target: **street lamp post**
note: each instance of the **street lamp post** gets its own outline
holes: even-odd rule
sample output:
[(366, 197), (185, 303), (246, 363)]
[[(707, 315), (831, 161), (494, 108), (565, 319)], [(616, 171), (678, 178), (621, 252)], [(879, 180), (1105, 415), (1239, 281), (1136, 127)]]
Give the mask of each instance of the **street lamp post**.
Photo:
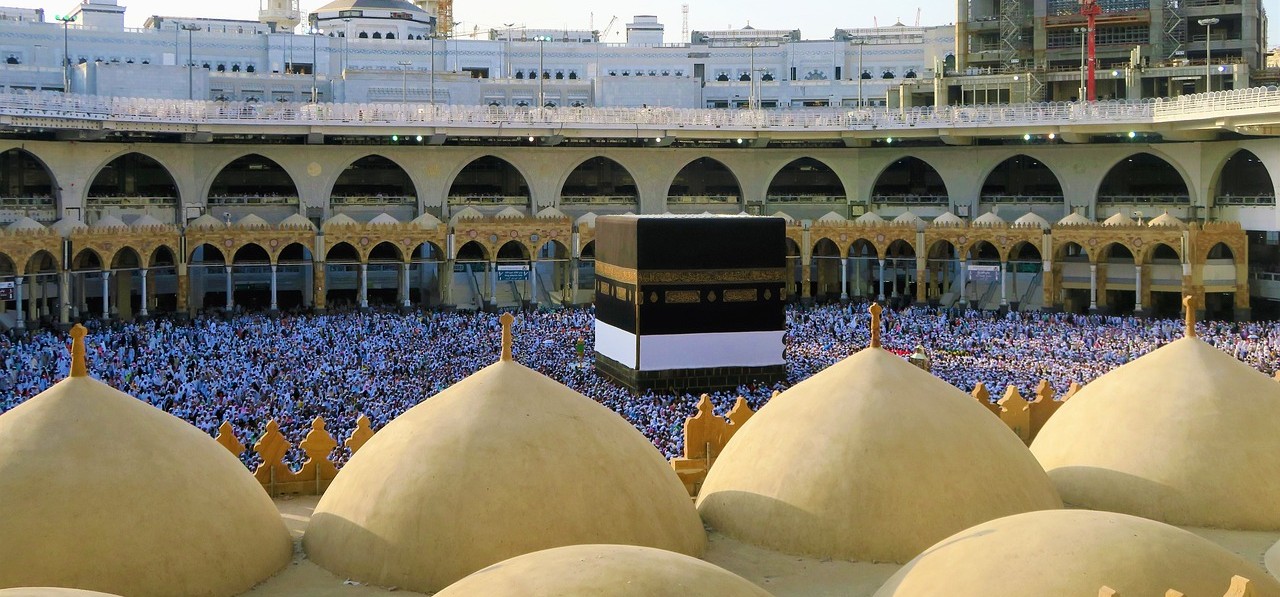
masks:
[(753, 111), (756, 107), (756, 76), (754, 59), (754, 55), (756, 44), (753, 43), (749, 45), (749, 88), (748, 109)]
[(71, 61), (69, 54), (69, 43), (68, 34), (69, 24), (76, 21), (76, 17), (71, 15), (56, 15), (55, 19), (63, 24), (64, 30), (63, 80), (64, 84), (64, 93), (70, 93), (70, 74), (69, 72)]
[(311, 68), (313, 77), (313, 83), (311, 93), (311, 103), (317, 103), (318, 99), (318, 63), (317, 40), (317, 36), (324, 31), (314, 26), (309, 28), (309, 33), (312, 39), (313, 52)]
[(435, 82), (434, 67), (435, 61), (434, 42), (435, 38), (434, 35), (429, 38), (430, 63), (429, 68), (429, 103), (432, 108), (434, 114)]
[(538, 77), (538, 107), (541, 108), (545, 107), (544, 80), (545, 80), (544, 71), (544, 43), (551, 40), (550, 36), (535, 36), (535, 41), (539, 42), (539, 67), (537, 75)]
[(402, 68), (402, 104), (407, 104), (407, 70), (413, 63), (409, 61), (399, 61), (398, 63)]
[(1206, 79), (1206, 92), (1212, 92), (1211, 69), (1211, 27), (1220, 22), (1218, 18), (1204, 18), (1197, 21), (1199, 25), (1206, 26), (1206, 38), (1205, 42), (1206, 56), (1206, 63), (1205, 67)]
[(201, 28), (193, 24), (184, 24), (179, 27), (188, 33), (189, 42), (188, 47), (188, 54), (189, 94), (189, 100), (194, 100), (193, 86), (194, 59), (193, 54), (193, 32)]
[(1073, 31), (1081, 36), (1081, 51), (1080, 74), (1080, 85), (1078, 93), (1079, 101), (1086, 101), (1086, 47), (1088, 27), (1074, 27)]
[(863, 85), (863, 68), (863, 52), (865, 44), (865, 39), (863, 39), (858, 41), (859, 52), (858, 55), (858, 71), (857, 75), (858, 85), (858, 107), (860, 108), (864, 106)]

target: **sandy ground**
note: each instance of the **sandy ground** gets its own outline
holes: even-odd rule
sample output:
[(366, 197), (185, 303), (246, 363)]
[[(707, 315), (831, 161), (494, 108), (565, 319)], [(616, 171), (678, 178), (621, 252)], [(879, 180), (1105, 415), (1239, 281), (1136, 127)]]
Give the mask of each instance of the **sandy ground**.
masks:
[[(741, 543), (717, 533), (712, 533), (707, 551), (703, 559), (740, 575), (779, 597), (870, 597), (900, 566), (890, 564), (870, 564), (828, 560), (817, 560), (786, 555)], [(295, 558), (289, 566), (245, 595), (250, 597), (358, 597), (376, 595), (414, 596), (420, 593), (360, 585), (335, 576), (307, 560), (301, 549), (301, 539), (318, 499), (318, 497), (279, 498), (275, 502), (295, 540)], [(1268, 557), (1267, 552), (1280, 541), (1280, 532), (1248, 532), (1190, 528), (1185, 529), (1214, 542), (1265, 568), (1274, 576), (1280, 571), (1280, 549)]]

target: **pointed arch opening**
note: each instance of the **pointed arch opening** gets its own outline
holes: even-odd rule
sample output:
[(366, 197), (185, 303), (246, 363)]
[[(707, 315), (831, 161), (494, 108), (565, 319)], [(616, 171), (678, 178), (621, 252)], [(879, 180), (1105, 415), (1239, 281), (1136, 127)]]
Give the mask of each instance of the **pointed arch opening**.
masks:
[(1247, 150), (1238, 150), (1224, 164), (1218, 177), (1215, 193), (1215, 205), (1235, 205), (1276, 206), (1276, 189), (1270, 173), (1265, 164), (1253, 153)]
[(57, 198), (56, 185), (51, 171), (33, 154), (23, 149), (14, 148), (0, 153), (0, 209), (47, 223), (57, 220)]
[(167, 168), (151, 157), (137, 152), (132, 152), (117, 157), (104, 166), (96, 175), (90, 185), (86, 205), (86, 223), (92, 224), (108, 214), (120, 217), (128, 215), (138, 216), (148, 214), (163, 222), (177, 222), (179, 214), (179, 190), (174, 178)]
[(905, 156), (895, 161), (885, 168), (877, 178), (872, 190), (872, 203), (883, 205), (948, 205), (949, 197), (946, 185), (940, 174), (933, 166), (921, 159), (911, 156)]
[(638, 185), (630, 172), (623, 166), (614, 160), (601, 156), (596, 156), (581, 163), (570, 173), (561, 190), (560, 199), (562, 206), (578, 206), (598, 211), (603, 206), (616, 207), (619, 211), (636, 210), (639, 203)]
[(246, 215), (254, 214), (270, 221), (278, 221), (298, 212), (299, 194), (294, 180), (277, 162), (259, 154), (249, 154), (238, 158), (223, 167), (212, 181), (207, 198), (208, 211), (216, 217), (226, 217), (227, 213), (234, 221)]
[(815, 243), (812, 249), (810, 278), (812, 287), (811, 294), (814, 299), (821, 302), (837, 300), (846, 295), (842, 285), (845, 281), (841, 274), (841, 267), (844, 262), (839, 248), (834, 241), (828, 238), (820, 238)]
[(211, 244), (202, 244), (194, 249), (188, 261), (188, 273), (190, 280), (190, 299), (196, 308), (202, 310), (224, 309), (234, 295), (230, 286), (233, 279), (230, 271), (230, 264), (222, 250)]
[[(58, 260), (49, 251), (39, 250), (27, 260), (22, 268), (25, 274), (22, 279), (22, 304), (18, 304), (15, 288), (3, 292), (12, 295), (12, 304), (15, 311), (15, 321), (18, 314), (23, 315), (28, 329), (50, 324), (56, 320), (61, 297)], [(5, 269), (17, 265), (11, 264), (0, 265), (0, 281), (19, 281), (16, 277), (6, 279), (6, 273), (13, 275), (18, 271)], [(6, 300), (0, 300), (0, 304), (4, 304)]]
[(472, 207), (480, 209), (490, 215), (507, 207), (514, 207), (528, 210), (532, 210), (530, 186), (522, 173), (511, 163), (495, 156), (487, 155), (473, 160), (463, 167), (451, 183), (448, 194), (448, 204), (451, 210)]
[(771, 182), (766, 195), (766, 203), (783, 205), (790, 204), (845, 204), (847, 195), (845, 188), (838, 175), (822, 161), (807, 156), (790, 162), (777, 173)]
[(728, 213), (738, 213), (742, 200), (742, 192), (736, 175), (723, 163), (713, 158), (700, 157), (687, 164), (677, 173), (667, 192), (667, 208), (673, 212), (690, 212), (713, 211)]
[(880, 293), (882, 275), (879, 266), (881, 255), (875, 244), (868, 240), (859, 238), (855, 240), (848, 248), (848, 266), (850, 270), (851, 287), (850, 294), (857, 298), (869, 298), (875, 300), (882, 300)]
[(883, 292), (892, 306), (896, 308), (908, 305), (912, 302), (915, 295), (916, 254), (915, 247), (906, 240), (898, 239), (890, 243), (885, 252), (885, 268), (884, 279), (887, 287)]
[(533, 285), (531, 294), (536, 305), (562, 305), (569, 304), (572, 282), (570, 252), (567, 246), (557, 240), (551, 240), (544, 243), (537, 249), (533, 266)]
[(446, 259), (443, 249), (438, 245), (432, 242), (424, 242), (414, 248), (409, 257), (410, 265), (410, 274), (409, 299), (411, 303), (426, 306), (437, 306), (443, 303), (444, 294), (442, 265)]
[(384, 212), (403, 221), (407, 221), (415, 217), (418, 198), (416, 188), (410, 176), (399, 164), (388, 158), (376, 154), (363, 157), (353, 162), (338, 176), (330, 195), (330, 201), (333, 213), (344, 213), (353, 217), (372, 217)]
[(1061, 183), (1055, 173), (1044, 163), (1030, 156), (1019, 154), (1003, 161), (989, 173), (983, 184), (979, 201), (978, 214), (992, 212), (998, 214), (1003, 210), (1013, 214), (1015, 205), (1018, 214), (1027, 209), (1051, 221), (1065, 217), (1068, 212)]

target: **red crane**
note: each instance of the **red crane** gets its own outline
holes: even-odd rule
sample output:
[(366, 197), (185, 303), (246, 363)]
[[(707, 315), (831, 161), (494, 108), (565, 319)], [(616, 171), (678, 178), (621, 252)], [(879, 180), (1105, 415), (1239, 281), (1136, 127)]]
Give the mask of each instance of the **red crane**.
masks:
[(1096, 65), (1096, 18), (1104, 12), (1096, 0), (1080, 0), (1081, 8), (1080, 14), (1087, 18), (1087, 76), (1086, 80), (1087, 90), (1087, 100), (1091, 102), (1096, 101), (1096, 83), (1095, 79)]

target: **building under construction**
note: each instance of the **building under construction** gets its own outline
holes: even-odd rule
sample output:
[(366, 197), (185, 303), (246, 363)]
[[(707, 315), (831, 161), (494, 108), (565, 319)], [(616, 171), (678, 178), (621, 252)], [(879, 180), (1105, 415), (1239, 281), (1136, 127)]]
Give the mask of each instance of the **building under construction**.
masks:
[[(1205, 79), (1191, 77), (1181, 78), (1142, 77), (1142, 72), (1155, 69), (1206, 64), (1206, 53), (1213, 64), (1263, 68), (1267, 21), (1259, 0), (1097, 0), (1100, 11), (1094, 28), (1099, 97), (1130, 97), (1129, 85), (1144, 85), (1151, 88), (1132, 90), (1145, 98), (1204, 91)], [(1025, 73), (1026, 90), (1011, 90), (1034, 100), (1070, 100), (1080, 96), (1082, 66), (1086, 60), (1087, 18), (1081, 13), (1081, 0), (960, 0), (958, 4), (956, 66), (959, 74)], [(1235, 69), (1219, 69), (1211, 82), (1213, 90), (1233, 89)]]

